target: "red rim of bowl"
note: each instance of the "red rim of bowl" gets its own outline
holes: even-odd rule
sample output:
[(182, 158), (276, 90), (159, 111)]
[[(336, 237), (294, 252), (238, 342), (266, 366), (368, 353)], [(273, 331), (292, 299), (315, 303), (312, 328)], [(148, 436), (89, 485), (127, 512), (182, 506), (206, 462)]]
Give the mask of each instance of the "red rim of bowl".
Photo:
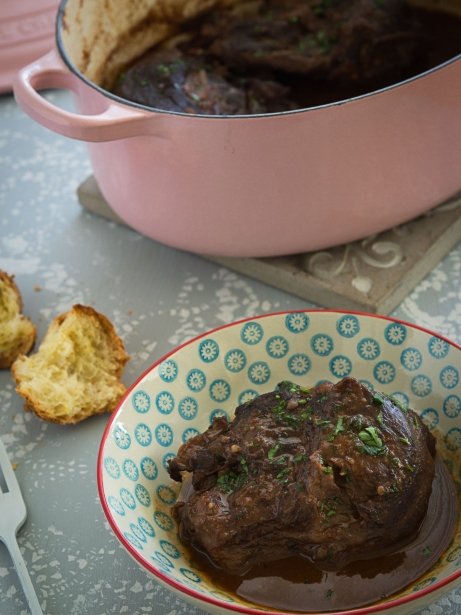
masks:
[[(134, 559), (166, 585), (193, 598), (200, 603), (208, 603), (217, 607), (249, 615), (297, 615), (290, 611), (271, 611), (239, 605), (231, 603), (203, 594), (185, 586), (150, 566), (148, 562), (138, 554), (117, 527), (105, 497), (103, 481), (103, 451), (113, 423), (117, 420), (118, 413), (125, 400), (140, 381), (158, 365), (169, 357), (185, 347), (208, 335), (242, 323), (280, 315), (287, 315), (297, 313), (311, 314), (316, 313), (349, 314), (385, 320), (402, 324), (410, 328), (418, 330), (445, 341), (461, 352), (461, 346), (444, 336), (424, 327), (403, 320), (382, 315), (350, 310), (318, 309), (299, 309), (268, 313), (234, 321), (207, 331), (176, 347), (158, 359), (136, 379), (126, 392), (111, 416), (103, 434), (99, 450), (97, 464), (97, 486), (102, 507), (108, 521), (118, 539)], [(383, 611), (400, 606), (418, 599), (448, 585), (461, 576), (461, 569), (446, 578), (411, 594), (385, 603), (376, 603), (372, 605), (344, 611), (326, 612), (316, 612), (325, 615), (366, 615)], [(307, 615), (316, 615), (314, 612)]]

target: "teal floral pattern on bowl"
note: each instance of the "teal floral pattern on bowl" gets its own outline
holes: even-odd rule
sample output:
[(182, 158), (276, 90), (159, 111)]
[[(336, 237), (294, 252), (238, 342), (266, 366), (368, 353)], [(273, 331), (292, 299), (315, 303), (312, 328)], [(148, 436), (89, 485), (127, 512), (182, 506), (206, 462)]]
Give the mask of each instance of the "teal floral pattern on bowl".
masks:
[[(253, 613), (268, 612), (265, 608), (252, 605), (216, 586), (191, 565), (187, 552), (178, 539), (171, 508), (178, 496), (179, 486), (170, 479), (166, 468), (181, 444), (203, 431), (216, 416), (232, 417), (236, 406), (274, 388), (280, 380), (290, 380), (309, 387), (325, 380), (336, 381), (350, 374), (368, 386), (392, 395), (401, 405), (414, 407), (430, 429), (439, 434), (455, 479), (461, 481), (461, 348), (431, 332), (407, 324), (378, 316), (327, 311), (309, 311), (267, 315), (221, 327), (187, 343), (153, 365), (132, 387), (111, 419), (101, 443), (98, 470), (98, 482), (101, 500), (110, 524), (123, 545), (142, 565), (173, 590), (183, 592), (183, 597), (214, 613), (236, 612)], [(461, 576), (461, 527), (453, 543), (437, 566), (398, 596), (377, 605), (353, 611), (357, 615), (363, 612), (382, 612), (382, 605), (386, 605), (386, 613), (411, 613), (413, 601), (425, 596), (430, 602), (432, 592), (445, 590)]]

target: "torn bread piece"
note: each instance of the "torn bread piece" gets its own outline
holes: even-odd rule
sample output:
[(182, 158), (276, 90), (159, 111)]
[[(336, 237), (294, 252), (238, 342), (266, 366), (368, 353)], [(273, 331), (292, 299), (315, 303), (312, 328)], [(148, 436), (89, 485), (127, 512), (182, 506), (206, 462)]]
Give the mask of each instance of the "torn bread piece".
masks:
[(114, 327), (108, 318), (91, 307), (77, 304), (67, 312), (56, 317), (52, 322), (37, 352), (28, 357), (20, 356), (12, 365), (12, 373), (17, 385), (16, 390), (25, 399), (27, 408), (46, 421), (62, 424), (74, 424), (94, 415), (112, 411), (127, 389), (120, 379), (125, 364), (129, 358), (122, 341), (117, 334)]
[(10, 368), (12, 364), (20, 355), (28, 353), (34, 344), (36, 337), (36, 328), (30, 319), (22, 314), (23, 303), (20, 291), (14, 280), (14, 276), (11, 276), (0, 269), (0, 369), (5, 369)]

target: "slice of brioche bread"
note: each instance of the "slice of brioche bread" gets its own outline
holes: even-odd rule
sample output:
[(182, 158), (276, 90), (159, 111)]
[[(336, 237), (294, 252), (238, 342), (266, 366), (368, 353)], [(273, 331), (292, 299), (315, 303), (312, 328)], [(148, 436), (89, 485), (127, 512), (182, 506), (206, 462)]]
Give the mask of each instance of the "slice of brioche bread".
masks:
[(28, 353), (35, 341), (36, 337), (36, 327), (27, 317), (22, 314), (22, 298), (19, 290), (14, 281), (14, 276), (10, 276), (5, 272), (0, 270), (0, 369), (4, 369), (9, 368), (19, 355)]
[(129, 358), (122, 342), (109, 319), (91, 307), (76, 304), (69, 311), (56, 317), (51, 323), (37, 352), (28, 357), (22, 356), (15, 361), (12, 367), (12, 373), (17, 385), (16, 390), (26, 400), (26, 406), (44, 420), (62, 424), (74, 424), (93, 415), (112, 411), (127, 388), (119, 380), (125, 364)]

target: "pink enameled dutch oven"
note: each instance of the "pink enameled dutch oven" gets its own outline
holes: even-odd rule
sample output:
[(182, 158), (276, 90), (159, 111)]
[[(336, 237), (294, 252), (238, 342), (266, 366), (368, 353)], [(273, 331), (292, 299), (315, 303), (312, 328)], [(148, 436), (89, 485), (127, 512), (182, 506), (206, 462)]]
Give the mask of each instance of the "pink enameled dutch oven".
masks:
[[(47, 127), (63, 135), (88, 141), (94, 174), (109, 205), (129, 226), (168, 245), (200, 253), (233, 256), (267, 256), (310, 251), (354, 240), (407, 221), (448, 198), (461, 188), (461, 55), (412, 79), (373, 93), (332, 104), (290, 112), (248, 116), (197, 116), (156, 110), (118, 99), (106, 89), (120, 69), (129, 61), (173, 33), (175, 24), (222, 0), (145, 0), (135, 3), (124, 0), (63, 0), (57, 15), (57, 49), (23, 69), (14, 81), (15, 98), (28, 114)], [(67, 112), (49, 103), (37, 91), (46, 88), (68, 88), (74, 91), (78, 113)], [(461, 14), (461, 0), (445, 0), (446, 9)], [(440, 0), (426, 0), (424, 4), (442, 6)]]
[(54, 27), (59, 1), (55, 0), (2, 0), (0, 12), (0, 93), (10, 92), (12, 85), (13, 77), (21, 67), (53, 48), (54, 44)]

